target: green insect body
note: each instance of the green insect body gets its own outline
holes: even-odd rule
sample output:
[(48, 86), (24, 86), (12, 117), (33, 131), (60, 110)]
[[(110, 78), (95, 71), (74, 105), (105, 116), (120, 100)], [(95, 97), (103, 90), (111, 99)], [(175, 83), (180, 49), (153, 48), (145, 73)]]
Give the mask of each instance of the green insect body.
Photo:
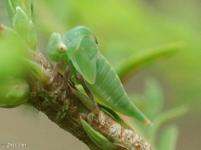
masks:
[(113, 145), (107, 138), (97, 131), (86, 122), (85, 120), (81, 119), (80, 120), (81, 124), (84, 130), (88, 136), (93, 142), (95, 144), (100, 148), (104, 150), (115, 150), (115, 147)]
[(64, 43), (67, 47), (67, 55), (77, 72), (79, 72), (84, 78), (88, 83), (94, 83), (96, 79), (96, 63), (98, 51), (98, 47), (97, 46), (96, 41), (92, 33), (88, 28), (81, 26), (74, 28), (68, 32), (64, 34), (63, 40), (64, 38)]
[(63, 37), (58, 33), (53, 33), (50, 38), (48, 45), (47, 52), (49, 57), (53, 60), (57, 62), (60, 61), (64, 61), (68, 63), (72, 64), (76, 71), (83, 76), (86, 81), (90, 83), (94, 83), (95, 82), (96, 74), (96, 62), (98, 49), (91, 32), (88, 28), (80, 26), (80, 27), (73, 28), (73, 29), (66, 33), (65, 33)]
[(105, 58), (105, 57), (100, 54), (97, 60), (97, 67), (96, 80), (94, 84), (88, 84), (89, 88), (94, 92), (101, 104), (108, 106), (112, 109), (128, 116), (133, 117), (137, 119), (146, 123), (149, 123), (149, 121), (146, 117), (134, 104), (132, 100), (130, 100), (126, 92), (123, 87), (119, 78), (114, 70)]
[[(119, 112), (123, 114), (137, 119), (148, 124), (150, 123), (143, 113), (135, 106), (132, 100), (130, 100), (117, 74), (112, 67), (105, 58), (98, 50), (96, 40), (92, 33), (88, 28), (84, 27), (76, 27), (71, 30), (65, 34), (62, 39), (60, 36), (52, 36), (54, 40), (50, 40), (48, 49), (48, 53), (52, 58), (56, 57), (55, 61), (70, 61), (69, 65), (73, 64), (72, 65), (78, 73), (82, 75), (89, 89), (98, 97), (97, 102), (108, 107), (115, 111)], [(66, 52), (61, 52), (59, 49), (59, 43), (62, 43), (66, 45)]]

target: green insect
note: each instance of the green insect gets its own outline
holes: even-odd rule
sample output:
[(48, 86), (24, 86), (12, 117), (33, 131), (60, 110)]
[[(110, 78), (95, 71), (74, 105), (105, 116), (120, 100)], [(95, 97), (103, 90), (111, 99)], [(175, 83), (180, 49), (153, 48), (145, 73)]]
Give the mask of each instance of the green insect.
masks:
[(59, 61), (64, 61), (68, 64), (72, 66), (76, 71), (76, 72), (80, 74), (86, 82), (88, 88), (95, 94), (97, 98), (97, 102), (103, 105), (123, 114), (137, 119), (147, 124), (151, 123), (146, 117), (134, 104), (132, 100), (130, 100), (117, 74), (109, 63), (106, 59), (100, 52), (98, 49), (96, 38), (88, 28), (81, 26), (74, 28), (68, 32), (62, 37), (59, 33), (53, 33), (50, 40), (47, 51), (49, 56), (52, 60)]

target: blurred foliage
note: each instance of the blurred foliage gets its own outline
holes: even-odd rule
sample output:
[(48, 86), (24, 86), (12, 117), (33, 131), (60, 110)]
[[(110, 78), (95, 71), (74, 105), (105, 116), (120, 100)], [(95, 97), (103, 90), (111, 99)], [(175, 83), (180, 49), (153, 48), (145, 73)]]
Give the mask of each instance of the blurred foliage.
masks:
[(158, 141), (160, 141), (159, 145), (157, 149), (160, 150), (173, 150), (177, 148), (175, 147), (178, 134), (178, 130), (177, 127), (173, 126), (171, 126), (167, 128), (164, 132), (160, 138), (160, 140)]
[(22, 39), (26, 41), (30, 48), (34, 49), (36, 48), (37, 40), (36, 30), (33, 23), (34, 15), (33, 5), (31, 0), (8, 0), (7, 3), (9, 12), (12, 19), (12, 23), (13, 27), (20, 35)]
[(26, 53), (26, 47), (17, 34), (12, 31), (12, 30), (2, 26), (2, 30), (0, 33), (0, 73), (0, 82), (3, 81), (4, 81), (4, 79), (10, 76), (21, 76), (23, 72), (24, 68), (23, 57), (25, 57)]
[(122, 81), (123, 80), (128, 76), (128, 75), (132, 73), (137, 73), (135, 72), (141, 69), (146, 65), (152, 63), (152, 62), (157, 60), (158, 58), (162, 58), (166, 56), (169, 56), (173, 54), (179, 50), (179, 44), (175, 44), (171, 46), (169, 46), (158, 48), (153, 49), (139, 52), (137, 53), (135, 53), (126, 60), (122, 61), (122, 63), (120, 63), (116, 69), (118, 74)]
[(1, 83), (0, 86), (0, 107), (15, 107), (26, 102), (28, 98), (29, 94), (29, 87), (27, 83), (23, 80), (21, 79), (11, 78), (5, 82)]
[[(162, 150), (164, 149), (169, 150), (173, 150), (176, 148), (176, 144), (177, 134), (178, 130), (177, 127), (170, 127), (164, 130), (161, 136), (157, 136), (159, 132), (161, 127), (168, 123), (170, 121), (174, 119), (177, 119), (188, 112), (188, 107), (183, 105), (169, 110), (164, 112), (161, 110), (163, 110), (164, 100), (163, 95), (161, 89), (159, 85), (155, 80), (151, 79), (150, 79), (148, 80), (147, 80), (145, 89), (143, 94), (141, 95), (135, 94), (137, 95), (131, 96), (138, 105), (148, 117), (152, 120), (153, 124), (152, 126), (144, 126), (140, 123), (136, 121), (133, 121), (134, 126), (145, 136), (158, 150)], [(156, 141), (160, 141), (160, 143), (158, 142)]]
[(31, 59), (31, 53), (30, 48), (36, 48), (36, 39), (34, 27), (32, 21), (32, 15), (33, 11), (31, 5), (31, 1), (13, 0), (8, 0), (8, 7), (10, 11), (10, 15), (12, 22), (12, 28), (0, 24), (0, 83), (0, 107), (15, 107), (19, 105), (23, 104), (28, 100), (29, 90), (29, 86), (25, 80), (28, 75), (39, 76), (39, 78), (46, 78), (42, 74), (41, 68), (38, 66), (33, 64), (31, 60), (27, 60), (27, 58)]

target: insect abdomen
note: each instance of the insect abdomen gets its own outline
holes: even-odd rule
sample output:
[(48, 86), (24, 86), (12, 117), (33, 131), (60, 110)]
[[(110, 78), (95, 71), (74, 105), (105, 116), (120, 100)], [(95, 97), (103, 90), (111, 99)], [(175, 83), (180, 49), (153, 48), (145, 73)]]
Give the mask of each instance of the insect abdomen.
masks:
[(143, 113), (139, 110), (129, 98), (119, 78), (114, 70), (105, 58), (101, 55), (99, 55), (97, 62), (97, 69), (96, 80), (95, 84), (91, 85), (90, 86), (93, 92), (99, 97), (101, 102), (103, 102), (104, 105), (108, 106), (116, 111), (120, 112), (128, 116), (132, 116), (141, 121), (146, 121), (147, 123), (147, 120)]

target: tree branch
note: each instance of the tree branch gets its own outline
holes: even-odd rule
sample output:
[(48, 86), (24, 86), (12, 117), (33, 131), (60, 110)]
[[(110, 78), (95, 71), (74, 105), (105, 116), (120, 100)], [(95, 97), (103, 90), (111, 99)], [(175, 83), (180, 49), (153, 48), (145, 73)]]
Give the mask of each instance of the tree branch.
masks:
[(42, 82), (31, 76), (28, 79), (31, 89), (31, 97), (29, 102), (36, 108), (44, 113), (54, 122), (59, 126), (65, 130), (71, 133), (76, 137), (85, 143), (90, 149), (95, 150), (102, 150), (91, 141), (84, 131), (80, 123), (80, 117), (84, 115), (84, 118), (93, 128), (97, 130), (109, 139), (113, 143), (117, 150), (150, 150), (152, 149), (149, 143), (139, 136), (138, 133), (121, 125), (115, 121), (110, 117), (101, 111), (95, 113), (82, 104), (80, 97), (78, 97), (72, 89), (72, 84), (67, 77), (58, 72), (56, 68), (48, 62), (48, 61), (41, 53), (37, 52), (34, 58), (35, 58), (36, 62), (41, 66), (48, 77), (48, 82)]

